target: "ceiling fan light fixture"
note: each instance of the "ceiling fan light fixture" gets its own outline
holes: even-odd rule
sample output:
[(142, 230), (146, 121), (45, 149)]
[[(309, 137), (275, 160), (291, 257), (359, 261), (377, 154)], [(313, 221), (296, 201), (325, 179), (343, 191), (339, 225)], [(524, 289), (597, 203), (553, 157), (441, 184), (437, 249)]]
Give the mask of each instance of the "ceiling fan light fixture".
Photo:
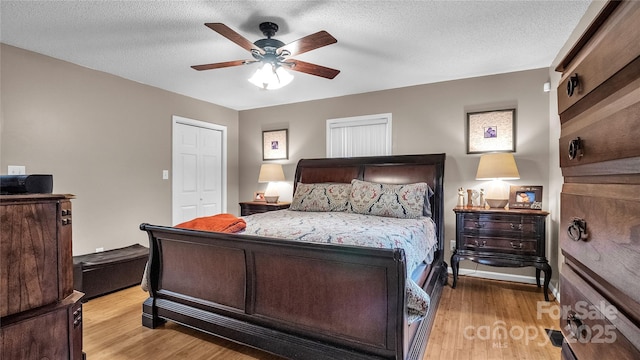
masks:
[(270, 64), (272, 63), (266, 63), (256, 71), (251, 78), (248, 79), (251, 83), (263, 89), (269, 90), (273, 90), (281, 88), (289, 84), (293, 80), (293, 76), (281, 66)]

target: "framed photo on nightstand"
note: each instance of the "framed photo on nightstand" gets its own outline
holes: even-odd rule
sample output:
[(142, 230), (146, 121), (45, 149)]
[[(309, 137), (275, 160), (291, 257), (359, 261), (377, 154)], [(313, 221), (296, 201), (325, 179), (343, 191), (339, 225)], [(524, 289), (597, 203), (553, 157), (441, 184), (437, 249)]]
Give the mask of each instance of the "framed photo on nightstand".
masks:
[(542, 210), (542, 196), (543, 186), (510, 186), (509, 209), (527, 209)]

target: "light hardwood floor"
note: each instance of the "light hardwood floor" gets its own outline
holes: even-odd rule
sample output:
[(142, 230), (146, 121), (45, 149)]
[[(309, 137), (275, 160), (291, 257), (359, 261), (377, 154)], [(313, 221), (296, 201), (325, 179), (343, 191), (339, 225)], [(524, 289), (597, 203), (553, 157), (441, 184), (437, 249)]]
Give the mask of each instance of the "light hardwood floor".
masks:
[[(535, 360), (560, 359), (560, 349), (551, 345), (544, 329), (559, 329), (559, 321), (549, 315), (557, 302), (544, 303), (542, 290), (533, 285), (478, 279), (461, 275), (456, 289), (445, 286), (425, 355), (424, 360), (468, 360), (528, 359)], [(154, 330), (141, 326), (141, 305), (147, 295), (137, 286), (88, 301), (83, 305), (84, 347), (88, 360), (174, 360), (179, 359), (202, 360), (247, 360), (251, 359), (274, 360), (281, 358), (186, 328), (170, 322)]]

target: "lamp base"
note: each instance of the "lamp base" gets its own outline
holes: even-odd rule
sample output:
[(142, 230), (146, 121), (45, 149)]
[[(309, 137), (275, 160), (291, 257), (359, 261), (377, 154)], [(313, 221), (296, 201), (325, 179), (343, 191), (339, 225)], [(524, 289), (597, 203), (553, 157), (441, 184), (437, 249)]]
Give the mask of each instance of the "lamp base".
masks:
[(267, 203), (276, 203), (278, 202), (279, 196), (277, 195), (273, 196), (269, 196), (265, 195), (264, 197)]
[(508, 200), (506, 199), (486, 199), (486, 201), (490, 208), (503, 208), (508, 204)]

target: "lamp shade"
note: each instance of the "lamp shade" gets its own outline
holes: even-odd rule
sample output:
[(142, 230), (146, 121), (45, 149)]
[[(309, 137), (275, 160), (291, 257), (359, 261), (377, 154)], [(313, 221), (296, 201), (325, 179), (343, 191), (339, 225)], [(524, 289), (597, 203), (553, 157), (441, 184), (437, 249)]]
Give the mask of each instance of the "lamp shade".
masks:
[(263, 183), (270, 182), (285, 181), (285, 178), (283, 170), (282, 165), (278, 164), (262, 164), (260, 170), (258, 182)]
[(520, 177), (513, 154), (509, 153), (489, 153), (481, 156), (478, 167), (476, 176), (476, 180), (491, 180), (495, 179), (510, 180), (520, 179)]

